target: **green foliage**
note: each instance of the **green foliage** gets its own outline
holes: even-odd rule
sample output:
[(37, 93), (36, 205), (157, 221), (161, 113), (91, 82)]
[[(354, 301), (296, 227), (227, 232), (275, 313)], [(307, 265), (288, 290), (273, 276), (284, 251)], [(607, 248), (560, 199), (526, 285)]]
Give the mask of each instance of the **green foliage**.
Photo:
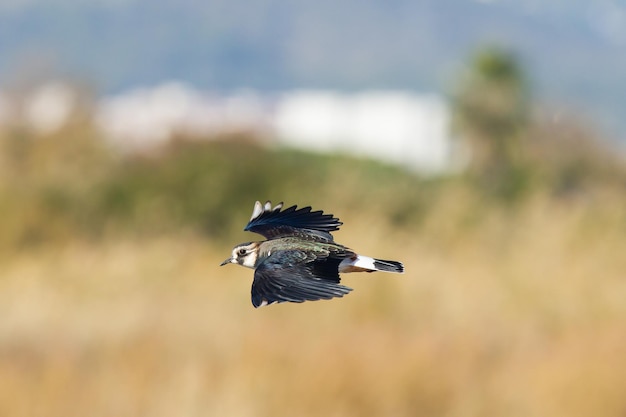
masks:
[[(326, 200), (334, 208), (353, 207), (371, 199), (392, 198), (398, 194), (405, 195), (395, 200), (415, 200), (420, 193), (405, 194), (397, 190), (402, 187), (418, 189), (421, 181), (399, 169), (364, 160), (355, 160), (345, 157), (316, 155), (290, 150), (270, 150), (250, 141), (231, 137), (229, 141), (177, 142), (157, 156), (132, 158), (124, 162), (113, 176), (93, 190), (96, 212), (95, 219), (127, 228), (135, 228), (140, 231), (171, 231), (180, 228), (190, 228), (215, 238), (228, 238), (242, 228), (241, 219), (249, 216), (253, 201), (260, 200), (284, 201), (288, 204), (295, 203), (322, 206)], [(409, 221), (409, 216), (404, 215), (402, 221)]]
[(504, 145), (527, 123), (529, 108), (528, 97), (529, 93), (525, 75), (520, 64), (512, 53), (496, 48), (488, 48), (477, 52), (471, 61), (468, 71), (462, 79), (455, 96), (455, 106), (458, 128), (462, 131), (472, 135), (480, 136), (479, 140), (489, 141), (495, 153), (492, 157), (506, 157)]
[[(251, 136), (203, 138), (178, 138), (162, 149), (143, 154), (122, 155), (110, 150), (89, 123), (74, 123), (51, 135), (41, 136), (22, 128), (0, 132), (0, 242), (0, 248), (25, 247), (74, 239), (101, 239), (110, 236), (198, 234), (217, 241), (230, 242), (242, 233), (243, 224), (256, 200), (283, 201), (287, 204), (309, 205), (351, 218), (376, 219), (375, 226), (383, 230), (404, 230), (413, 233), (436, 224), (436, 236), (443, 230), (451, 236), (467, 228), (477, 228), (495, 210), (510, 212), (538, 193), (545, 193), (552, 198), (586, 197), (598, 190), (624, 190), (626, 179), (623, 163), (601, 147), (589, 132), (560, 126), (544, 126), (532, 120), (525, 121), (525, 113), (501, 112), (501, 107), (489, 107), (489, 94), (507, 88), (508, 93), (500, 96), (511, 109), (522, 102), (524, 89), (519, 67), (506, 56), (487, 54), (476, 59), (474, 75), (457, 104), (457, 113), (465, 122), (463, 133), (490, 150), (489, 157), (463, 175), (444, 178), (421, 178), (400, 168), (369, 160), (340, 155), (325, 155), (266, 146)], [(491, 120), (496, 128), (491, 129), (483, 120)]]
[[(80, 129), (57, 136), (35, 139), (23, 134), (9, 133), (0, 142), (12, 147), (1, 155), (8, 162), (0, 179), (0, 209), (4, 214), (0, 223), (7, 223), (1, 244), (22, 246), (62, 240), (77, 236), (98, 239), (108, 235), (130, 234), (153, 235), (186, 231), (202, 234), (218, 240), (229, 240), (242, 229), (242, 219), (248, 218), (254, 200), (268, 200), (338, 210), (357, 210), (369, 213), (381, 210), (381, 219), (400, 226), (417, 220), (431, 204), (434, 187), (426, 182), (397, 168), (374, 162), (346, 157), (312, 154), (286, 149), (270, 149), (247, 137), (216, 138), (212, 140), (177, 140), (156, 153), (114, 158), (105, 147), (83, 146), (90, 141), (96, 142), (100, 140), (90, 129)], [(81, 149), (78, 160), (67, 162), (68, 149)]]
[(528, 90), (526, 78), (518, 61), (511, 53), (497, 48), (489, 48), (478, 51), (471, 61), (468, 72), (464, 75), (454, 96), (454, 109), (457, 132), (470, 142), (472, 151), (472, 175), (478, 186), (488, 194), (508, 203), (516, 203), (530, 190), (531, 184), (528, 165), (525, 159), (523, 142), (525, 130), (529, 121), (529, 111)]
[(470, 61), (466, 72), (461, 76), (453, 95), (453, 108), (456, 133), (469, 143), (471, 154), (471, 165), (466, 177), (475, 192), (496, 203), (511, 207), (518, 205), (533, 194), (546, 190), (558, 198), (585, 193), (607, 186), (623, 189), (625, 176), (623, 161), (616, 154), (609, 151), (595, 133), (581, 126), (579, 120), (564, 118), (557, 124), (538, 117), (532, 106), (529, 82), (521, 62), (513, 53), (499, 48), (486, 48), (477, 51)]

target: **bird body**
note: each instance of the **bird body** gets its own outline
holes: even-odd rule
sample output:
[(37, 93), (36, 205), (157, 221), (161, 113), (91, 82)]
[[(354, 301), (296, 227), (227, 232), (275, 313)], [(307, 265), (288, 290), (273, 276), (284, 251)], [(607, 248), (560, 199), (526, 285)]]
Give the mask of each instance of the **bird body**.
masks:
[(255, 232), (267, 237), (265, 241), (243, 243), (235, 246), (229, 259), (225, 260), (222, 264), (235, 263), (255, 270), (252, 292), (252, 304), (257, 307), (278, 302), (300, 302), (341, 297), (352, 290), (340, 284), (339, 273), (383, 271), (401, 273), (405, 270), (400, 262), (383, 260), (360, 255), (348, 248), (335, 242), (330, 232), (337, 230), (342, 223), (331, 215), (318, 211), (311, 211), (311, 206), (299, 209), (295, 205), (282, 211), (283, 203), (272, 208), (270, 201), (263, 204), (257, 201), (250, 221), (244, 230)]
[(313, 240), (308, 240), (301, 237), (285, 237), (265, 241), (260, 244), (259, 249), (259, 253), (260, 259), (264, 259), (271, 255), (272, 252), (283, 251), (299, 251), (310, 254), (316, 258), (340, 257), (346, 254), (348, 249), (343, 246), (338, 244)]

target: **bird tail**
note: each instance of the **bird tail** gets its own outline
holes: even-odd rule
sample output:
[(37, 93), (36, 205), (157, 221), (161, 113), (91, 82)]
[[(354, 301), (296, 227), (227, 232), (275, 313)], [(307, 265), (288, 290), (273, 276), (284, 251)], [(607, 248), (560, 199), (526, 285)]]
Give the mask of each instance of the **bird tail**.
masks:
[(399, 273), (404, 273), (404, 267), (402, 263), (397, 261), (387, 260), (374, 259), (374, 265), (377, 271), (381, 271)]
[(353, 257), (344, 259), (339, 265), (339, 273), (360, 272), (369, 272), (380, 271), (398, 273), (404, 273), (404, 267), (401, 262), (389, 260), (382, 260), (361, 255), (357, 255)]

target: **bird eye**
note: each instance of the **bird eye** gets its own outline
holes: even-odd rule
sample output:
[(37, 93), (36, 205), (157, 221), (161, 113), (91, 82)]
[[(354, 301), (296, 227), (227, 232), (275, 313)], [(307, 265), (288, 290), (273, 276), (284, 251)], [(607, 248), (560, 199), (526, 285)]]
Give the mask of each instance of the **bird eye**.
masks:
[(246, 249), (241, 248), (241, 249), (238, 250), (238, 254), (241, 256), (245, 255), (246, 253)]

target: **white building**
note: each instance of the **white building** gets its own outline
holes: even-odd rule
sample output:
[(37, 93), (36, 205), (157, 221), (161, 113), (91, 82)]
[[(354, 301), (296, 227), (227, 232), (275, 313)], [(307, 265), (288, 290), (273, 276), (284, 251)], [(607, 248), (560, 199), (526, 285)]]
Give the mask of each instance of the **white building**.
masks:
[[(160, 146), (178, 133), (201, 138), (210, 138), (220, 134), (236, 132), (256, 132), (282, 145), (323, 152), (338, 152), (361, 157), (366, 157), (401, 165), (418, 172), (429, 174), (440, 174), (461, 169), (463, 164), (450, 131), (450, 111), (444, 99), (434, 94), (421, 95), (400, 91), (368, 91), (352, 94), (324, 91), (298, 90), (268, 97), (248, 90), (228, 95), (209, 94), (179, 82), (170, 82), (151, 88), (141, 88), (99, 99), (94, 108), (94, 120), (112, 144), (126, 151), (144, 150)], [(57, 129), (64, 124), (77, 104), (76, 94), (70, 87), (54, 82), (39, 87), (27, 96), (21, 110), (22, 118), (39, 132), (47, 132)], [(12, 120), (11, 101), (0, 95), (0, 123)]]
[(341, 94), (330, 91), (296, 91), (284, 94), (277, 104), (274, 114), (273, 125), (280, 141), (288, 145), (312, 150), (340, 152), (352, 155), (363, 156), (403, 165), (420, 172), (434, 174), (454, 170), (459, 163), (450, 131), (450, 111), (442, 98), (435, 95), (419, 95), (398, 91), (373, 91), (354, 94)]
[(151, 88), (139, 88), (117, 95), (103, 98), (99, 103), (95, 121), (112, 143), (126, 150), (133, 150), (149, 148), (162, 144), (176, 134), (187, 134), (191, 136), (212, 136), (219, 134), (243, 131), (256, 131), (265, 129), (269, 117), (264, 101), (254, 92), (243, 92), (227, 96), (222, 96), (204, 93), (180, 82), (170, 82)]

